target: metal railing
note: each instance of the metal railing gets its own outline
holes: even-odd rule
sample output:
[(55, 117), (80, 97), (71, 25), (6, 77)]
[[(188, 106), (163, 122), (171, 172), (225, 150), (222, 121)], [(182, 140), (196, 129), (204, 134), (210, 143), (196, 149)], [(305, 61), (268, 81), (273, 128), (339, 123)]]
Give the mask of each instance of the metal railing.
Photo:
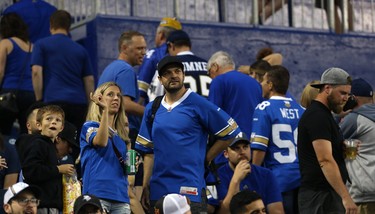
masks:
[[(334, 32), (338, 25), (334, 24), (339, 20), (342, 24), (338, 26), (345, 32), (349, 30), (357, 32), (375, 32), (375, 7), (374, 0), (342, 0), (340, 7), (336, 7), (333, 0), (224, 0), (116, 0), (45, 0), (60, 9), (64, 9), (70, 12), (74, 18), (74, 23), (72, 27), (74, 28), (94, 19), (97, 14), (103, 14), (119, 16), (130, 16), (160, 18), (167, 16), (175, 16), (182, 20), (186, 20), (212, 22), (221, 22), (241, 24), (248, 24), (254, 26), (262, 25), (267, 26), (278, 26), (310, 29)], [(12, 4), (12, 0), (3, 0), (0, 4), (0, 11)], [(323, 5), (327, 1), (327, 10), (315, 7), (317, 2)], [(336, 17), (334, 11), (338, 11)], [(347, 20), (342, 23), (341, 20)]]

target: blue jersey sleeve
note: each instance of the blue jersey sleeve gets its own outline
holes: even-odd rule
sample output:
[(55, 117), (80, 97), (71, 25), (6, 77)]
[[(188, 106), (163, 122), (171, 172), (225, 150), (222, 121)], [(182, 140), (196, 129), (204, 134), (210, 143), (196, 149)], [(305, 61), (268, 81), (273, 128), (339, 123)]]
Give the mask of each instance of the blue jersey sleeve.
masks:
[(213, 133), (217, 138), (225, 140), (230, 138), (234, 138), (237, 134), (241, 132), (241, 131), (236, 122), (233, 118), (232, 118), (224, 111), (220, 108), (208, 101), (203, 98), (201, 102), (202, 106), (199, 108), (206, 114), (201, 115), (201, 121), (204, 125), (205, 123), (205, 127), (208, 127), (210, 133)]
[(85, 122), (82, 128), (80, 138), (80, 142), (81, 150), (82, 150), (87, 146), (92, 146), (93, 140), (96, 135), (100, 124), (97, 122), (91, 121), (87, 121), (89, 122)]
[(137, 150), (141, 151), (145, 153), (153, 153), (153, 145), (151, 136), (152, 126), (152, 125), (149, 120), (150, 117), (152, 112), (151, 111), (153, 101), (146, 106), (138, 135), (136, 139), (135, 148)]
[(271, 137), (271, 121), (267, 113), (267, 109), (266, 108), (271, 104), (267, 101), (264, 101), (258, 105), (255, 110), (254, 113), (252, 125), (251, 144), (251, 149), (266, 151), (268, 147), (269, 140)]
[(147, 91), (154, 76), (157, 69), (157, 65), (158, 61), (157, 56), (156, 49), (152, 49), (148, 51), (144, 57), (143, 62), (140, 67), (138, 71), (138, 83), (140, 95), (142, 97), (147, 97)]

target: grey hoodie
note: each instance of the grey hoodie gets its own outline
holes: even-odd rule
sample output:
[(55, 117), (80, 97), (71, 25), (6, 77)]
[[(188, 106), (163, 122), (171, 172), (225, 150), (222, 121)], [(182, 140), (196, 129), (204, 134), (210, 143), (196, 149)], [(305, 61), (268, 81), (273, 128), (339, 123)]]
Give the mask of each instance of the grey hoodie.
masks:
[(345, 139), (353, 138), (361, 140), (361, 145), (360, 143), (358, 154), (355, 160), (346, 160), (346, 166), (348, 170), (350, 178), (352, 182), (347, 184), (350, 193), (355, 203), (375, 202), (375, 104), (366, 104), (355, 110), (346, 116), (340, 125)]

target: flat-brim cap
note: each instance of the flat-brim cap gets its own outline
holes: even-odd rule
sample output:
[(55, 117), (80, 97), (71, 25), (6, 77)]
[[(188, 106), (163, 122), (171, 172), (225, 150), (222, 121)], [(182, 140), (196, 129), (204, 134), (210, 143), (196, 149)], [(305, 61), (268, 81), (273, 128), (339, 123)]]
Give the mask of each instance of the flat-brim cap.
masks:
[(174, 56), (166, 56), (158, 63), (157, 67), (159, 74), (159, 76), (163, 76), (162, 75), (166, 70), (168, 68), (174, 65), (184, 70), (184, 67), (181, 61), (178, 57)]

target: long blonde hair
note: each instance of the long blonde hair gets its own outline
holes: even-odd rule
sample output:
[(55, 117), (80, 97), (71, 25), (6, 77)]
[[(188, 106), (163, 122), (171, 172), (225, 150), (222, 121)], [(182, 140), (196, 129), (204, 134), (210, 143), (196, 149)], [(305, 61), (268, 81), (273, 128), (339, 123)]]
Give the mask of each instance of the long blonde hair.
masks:
[[(114, 126), (117, 131), (118, 135), (127, 143), (131, 142), (128, 136), (127, 124), (128, 120), (126, 115), (125, 112), (125, 108), (122, 102), (122, 96), (120, 99), (120, 107), (118, 113), (115, 115), (114, 120)], [(100, 122), (102, 117), (102, 111), (99, 106), (92, 101), (91, 101), (89, 105), (86, 121), (93, 121)], [(114, 86), (118, 87), (121, 91), (120, 85), (119, 87), (115, 82), (107, 82), (102, 84), (95, 90), (94, 95), (94, 96), (100, 93), (101, 94), (103, 95), (104, 93), (109, 87)], [(111, 136), (111, 131), (110, 134)]]

